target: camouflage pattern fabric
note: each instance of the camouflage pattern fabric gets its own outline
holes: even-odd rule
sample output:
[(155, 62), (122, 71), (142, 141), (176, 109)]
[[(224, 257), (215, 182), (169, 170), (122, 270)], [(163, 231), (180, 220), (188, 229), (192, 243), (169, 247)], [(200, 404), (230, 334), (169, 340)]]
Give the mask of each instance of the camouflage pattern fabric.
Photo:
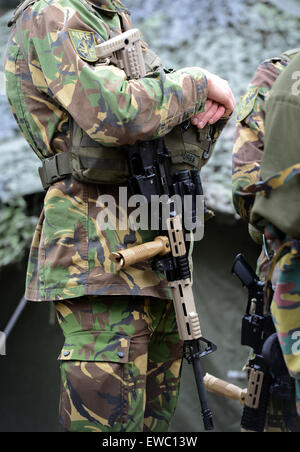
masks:
[(252, 193), (263, 192), (263, 195), (267, 197), (270, 192), (279, 188), (283, 185), (287, 183), (294, 177), (300, 173), (300, 163), (279, 172), (273, 176), (264, 181), (256, 183), (247, 187), (245, 192)]
[[(97, 219), (105, 207), (98, 200), (100, 195), (107, 194), (107, 186), (92, 184), (83, 184), (70, 177), (53, 185), (47, 192), (44, 202), (44, 209), (34, 236), (31, 251), (28, 267), (26, 296), (31, 300), (54, 300), (78, 297), (90, 294), (97, 295), (152, 295), (161, 298), (172, 298), (170, 290), (163, 274), (152, 271), (149, 262), (143, 262), (117, 272), (115, 264), (109, 259), (110, 252), (116, 252), (121, 249), (153, 240), (157, 234), (151, 231), (119, 230), (108, 226), (106, 230), (100, 229)], [(123, 210), (118, 207), (119, 187), (110, 187), (109, 193), (117, 201), (116, 210), (117, 219), (124, 218), (125, 214)], [(115, 218), (112, 211), (112, 224)]]
[[(276, 58), (262, 63), (258, 68), (256, 73), (239, 105), (237, 115), (237, 131), (233, 155), (233, 199), (236, 212), (249, 223), (251, 209), (253, 205), (255, 194), (245, 196), (242, 189), (260, 182), (260, 165), (262, 160), (264, 149), (265, 121), (265, 104), (274, 83), (289, 63), (285, 58)], [(290, 254), (275, 267), (272, 280), (273, 285), (276, 289), (272, 305), (272, 314), (278, 333), (284, 356), (291, 374), (295, 378), (299, 377), (298, 373), (292, 371), (292, 360), (291, 347), (293, 343), (289, 340), (290, 336), (300, 324), (299, 304), (296, 281), (300, 281), (299, 272), (299, 261), (295, 267), (295, 258), (291, 259)], [(300, 424), (298, 415), (300, 414), (298, 401), (296, 407), (295, 400), (299, 395), (294, 395), (292, 400), (287, 401), (284, 407), (275, 397), (271, 397), (266, 426), (266, 431), (300, 431)], [(278, 250), (278, 236), (269, 236), (265, 248), (263, 248), (257, 264), (257, 273), (263, 281), (267, 282), (272, 265), (272, 261)], [(295, 379), (296, 394), (299, 392), (299, 380)], [(291, 318), (295, 322), (290, 330)], [(275, 230), (270, 226), (269, 230)]]
[(271, 89), (280, 74), (286, 67), (288, 63), (285, 59), (278, 58), (266, 61), (258, 67), (256, 74), (250, 84), (247, 92), (240, 102), (237, 113), (237, 129), (235, 143), (233, 151), (233, 199), (235, 208), (239, 215), (247, 221), (249, 221), (249, 213), (253, 204), (254, 196), (250, 197), (241, 195), (242, 189), (259, 181), (259, 174), (264, 148), (263, 142), (265, 131), (264, 125), (265, 117), (265, 104)]
[(277, 330), (278, 336), (287, 366), (291, 376), (295, 379), (296, 385), (296, 403), (297, 411), (300, 417), (300, 286), (300, 241), (296, 240), (294, 241), (286, 237), (282, 244), (283, 254), (278, 249), (278, 267), (279, 273), (272, 304), (271, 309), (272, 316)]
[[(159, 69), (143, 79), (127, 81), (124, 72), (112, 65), (103, 67), (94, 63), (94, 46), (132, 27), (130, 17), (125, 7), (117, 0), (96, 0), (87, 2), (83, 0), (40, 0), (28, 7), (22, 17), (21, 29), (25, 50), (28, 56), (26, 61), (20, 49), (15, 28), (11, 32), (6, 52), (5, 67), (7, 94), (13, 113), (24, 136), (41, 160), (69, 150), (71, 117), (95, 141), (108, 148), (134, 143), (138, 140), (151, 140), (165, 135), (172, 129), (203, 109), (207, 96), (207, 80), (200, 68), (187, 68), (168, 74)], [(107, 256), (113, 251), (142, 243), (152, 235), (147, 232), (135, 233), (129, 225), (126, 231), (102, 231), (97, 227), (96, 218), (101, 209), (96, 203), (100, 194), (115, 195), (116, 187), (111, 185), (101, 186), (89, 186), (69, 178), (51, 186), (46, 195), (45, 205), (33, 240), (28, 269), (26, 298), (33, 301), (58, 300), (87, 295), (112, 295), (125, 294), (171, 298), (162, 274), (154, 272), (147, 264), (136, 266), (125, 271), (117, 272)]]
[(61, 364), (61, 397), (60, 410), (61, 426), (64, 431), (79, 432), (162, 432), (167, 431), (169, 423), (174, 413), (178, 396), (182, 357), (182, 345), (178, 336), (174, 311), (172, 302), (147, 297), (110, 296), (106, 297), (83, 297), (79, 300), (66, 300), (55, 303), (58, 319), (65, 337), (65, 343), (59, 357)]
[[(247, 187), (260, 181), (259, 175), (261, 162), (263, 157), (265, 128), (265, 107), (268, 96), (273, 85), (288, 63), (286, 59), (282, 58), (274, 58), (263, 63), (259, 66), (255, 75), (252, 80), (244, 97), (242, 97), (238, 108), (236, 117), (237, 121), (235, 142), (233, 152), (233, 174), (232, 178), (233, 188), (233, 200), (236, 212), (248, 223), (250, 219), (250, 212), (254, 202), (255, 194), (251, 196), (243, 194), (243, 188)], [(270, 270), (271, 260), (274, 254), (274, 250), (271, 242), (268, 242), (268, 259), (264, 248), (259, 259), (257, 271), (261, 279), (265, 281)]]

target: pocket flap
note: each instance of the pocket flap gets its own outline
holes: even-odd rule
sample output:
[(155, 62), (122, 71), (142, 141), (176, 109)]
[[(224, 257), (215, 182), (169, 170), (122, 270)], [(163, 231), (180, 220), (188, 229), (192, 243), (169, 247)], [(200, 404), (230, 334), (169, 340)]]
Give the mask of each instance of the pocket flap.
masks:
[(58, 358), (60, 360), (85, 361), (108, 362), (112, 362), (127, 363), (129, 356), (130, 338), (121, 334), (117, 334), (112, 332), (94, 332), (83, 331), (66, 337), (65, 343)]

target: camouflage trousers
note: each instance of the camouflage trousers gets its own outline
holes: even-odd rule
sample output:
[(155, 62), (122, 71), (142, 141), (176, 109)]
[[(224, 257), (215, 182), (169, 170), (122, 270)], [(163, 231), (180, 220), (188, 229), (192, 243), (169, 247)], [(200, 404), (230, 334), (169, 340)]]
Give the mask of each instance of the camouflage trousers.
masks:
[(92, 296), (55, 303), (57, 316), (65, 338), (65, 342), (59, 357), (61, 365), (60, 423), (63, 431), (77, 432), (162, 432), (167, 431), (177, 404), (179, 389), (182, 360), (182, 344), (178, 336), (174, 310), (172, 301), (156, 299), (148, 297), (118, 296)]

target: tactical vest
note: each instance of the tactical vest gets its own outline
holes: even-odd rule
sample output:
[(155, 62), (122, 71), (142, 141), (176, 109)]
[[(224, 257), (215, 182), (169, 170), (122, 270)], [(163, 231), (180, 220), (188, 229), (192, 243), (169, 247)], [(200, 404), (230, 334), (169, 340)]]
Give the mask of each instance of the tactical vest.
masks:
[(265, 127), (264, 154), (261, 166), (261, 182), (247, 188), (246, 190), (251, 193), (256, 193), (255, 201), (251, 213), (251, 223), (262, 231), (266, 224), (271, 224), (287, 235), (299, 239), (300, 235), (300, 145), (299, 134), (300, 112), (300, 71), (300, 51), (295, 50), (284, 54), (292, 59), (288, 66), (282, 73), (274, 84), (267, 101)]
[[(43, 187), (47, 189), (51, 184), (72, 174), (74, 178), (82, 182), (100, 184), (126, 184), (129, 176), (124, 150), (119, 147), (106, 147), (91, 139), (77, 123), (71, 119), (71, 130), (69, 152), (60, 153), (44, 160), (39, 172)], [(216, 124), (207, 126), (201, 130), (187, 122), (174, 128), (165, 138), (165, 142), (170, 154), (172, 172), (184, 169), (201, 169), (207, 162), (211, 156), (217, 140), (229, 119), (222, 119)], [(23, 41), (21, 30), (21, 17), (24, 10), (39, 0), (25, 0), (15, 11), (9, 25), (15, 25), (20, 48), (26, 61), (28, 60)], [(147, 73), (151, 73), (161, 67), (161, 62), (155, 53), (145, 46), (144, 55)], [(91, 12), (96, 13), (91, 4), (83, 0), (81, 1)]]

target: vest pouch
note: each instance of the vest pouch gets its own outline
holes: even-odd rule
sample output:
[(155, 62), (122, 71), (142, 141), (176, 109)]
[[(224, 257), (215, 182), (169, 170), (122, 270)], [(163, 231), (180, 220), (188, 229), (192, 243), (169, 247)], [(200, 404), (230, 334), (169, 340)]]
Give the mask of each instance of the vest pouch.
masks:
[(105, 147), (93, 140), (73, 121), (72, 134), (70, 145), (72, 172), (73, 177), (79, 181), (87, 183), (102, 184), (126, 184), (129, 176), (126, 159), (124, 153), (121, 148), (115, 147)]
[(207, 125), (204, 129), (199, 129), (195, 126), (191, 125), (190, 121), (189, 121), (174, 128), (165, 138), (165, 142), (170, 153), (172, 164), (172, 172), (190, 169), (196, 169), (200, 170), (209, 160), (215, 147), (217, 141), (228, 121), (228, 119), (223, 118), (213, 125)]

